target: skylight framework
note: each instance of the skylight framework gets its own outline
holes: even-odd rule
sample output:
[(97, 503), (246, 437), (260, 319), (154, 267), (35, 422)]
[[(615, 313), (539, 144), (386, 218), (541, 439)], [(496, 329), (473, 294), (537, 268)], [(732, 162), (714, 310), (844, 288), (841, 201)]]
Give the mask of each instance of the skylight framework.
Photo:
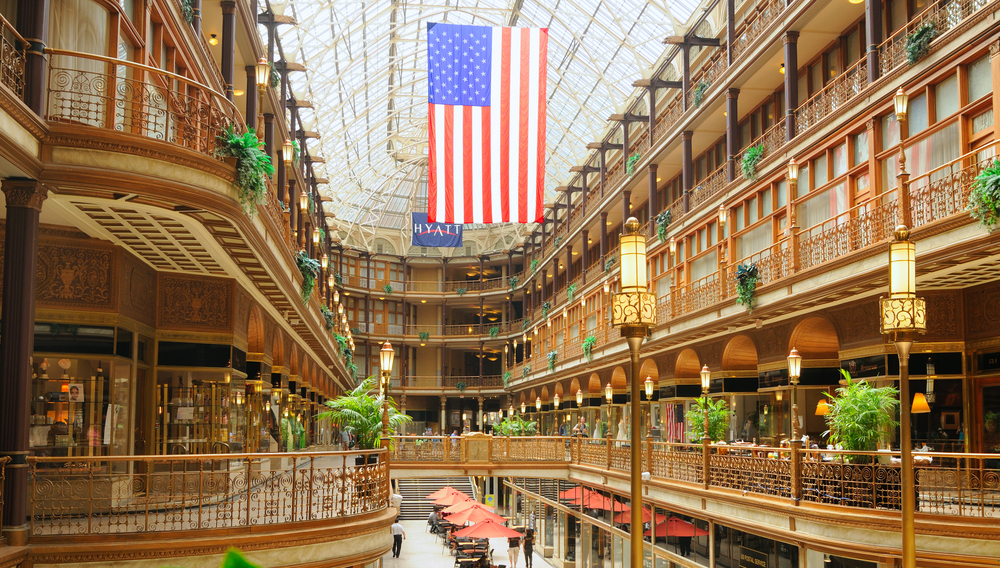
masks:
[[(316, 176), (330, 180), (321, 190), (332, 199), (324, 205), (336, 218), (335, 226), (357, 242), (371, 243), (376, 234), (394, 240), (407, 237), (410, 211), (426, 211), (427, 118), (426, 27), (431, 22), (493, 26), (549, 28), (548, 103), (546, 177), (546, 203), (555, 199), (555, 188), (569, 180), (569, 169), (587, 157), (586, 143), (602, 138), (609, 128), (607, 118), (638, 92), (631, 83), (649, 75), (664, 53), (663, 37), (680, 34), (699, 4), (693, 0), (545, 0), (434, 0), (411, 2), (404, 0), (271, 0), (273, 12), (293, 17), (298, 25), (279, 28), (283, 54), (290, 62), (303, 64), (309, 72), (289, 74), (293, 97), (313, 102), (314, 108), (298, 110), (304, 128), (321, 133), (319, 145), (326, 164), (313, 164)], [(527, 226), (490, 227), (498, 242), (508, 243)]]

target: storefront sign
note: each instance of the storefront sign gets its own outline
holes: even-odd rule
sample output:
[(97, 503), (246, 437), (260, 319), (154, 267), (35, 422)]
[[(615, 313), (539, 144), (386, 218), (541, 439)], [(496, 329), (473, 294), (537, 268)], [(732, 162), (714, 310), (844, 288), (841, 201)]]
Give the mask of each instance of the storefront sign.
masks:
[(977, 354), (977, 361), (976, 368), (977, 372), (980, 372), (1000, 369), (1000, 352), (993, 352), (991, 353), (985, 353)]
[(882, 376), (886, 376), (886, 358), (883, 354), (874, 356), (864, 357), (846, 360), (841, 362), (841, 368), (848, 371), (853, 378), (862, 378)]
[(768, 556), (766, 553), (741, 546), (740, 549), (739, 568), (768, 568)]
[(427, 213), (412, 212), (412, 246), (437, 247), (461, 247), (463, 243), (463, 228), (462, 224), (438, 223), (428, 223)]

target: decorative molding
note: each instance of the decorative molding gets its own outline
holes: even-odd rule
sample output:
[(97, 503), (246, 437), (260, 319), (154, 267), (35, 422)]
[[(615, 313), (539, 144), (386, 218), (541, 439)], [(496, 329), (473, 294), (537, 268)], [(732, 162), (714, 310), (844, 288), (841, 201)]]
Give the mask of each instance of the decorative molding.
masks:
[(40, 182), (36, 180), (11, 178), (2, 180), (0, 184), (0, 189), (5, 194), (7, 208), (14, 207), (30, 208), (41, 211), (42, 205), (48, 194), (48, 189)]
[(120, 276), (119, 312), (142, 323), (154, 328), (156, 324), (157, 282), (157, 272), (128, 252), (124, 250), (120, 256)]
[(190, 331), (217, 332), (232, 334), (234, 326), (233, 317), (234, 290), (235, 282), (231, 279), (158, 272), (157, 299), (157, 328)]
[(54, 241), (46, 240), (39, 243), (36, 277), (36, 303), (41, 306), (72, 307), (85, 310), (113, 311), (117, 309), (118, 287), (118, 249), (112, 245), (96, 242), (83, 245), (69, 239), (61, 239)]
[(156, 332), (156, 339), (162, 341), (190, 342), (195, 343), (204, 343), (227, 344), (231, 345), (235, 342), (232, 334), (224, 334), (200, 332), (158, 329)]

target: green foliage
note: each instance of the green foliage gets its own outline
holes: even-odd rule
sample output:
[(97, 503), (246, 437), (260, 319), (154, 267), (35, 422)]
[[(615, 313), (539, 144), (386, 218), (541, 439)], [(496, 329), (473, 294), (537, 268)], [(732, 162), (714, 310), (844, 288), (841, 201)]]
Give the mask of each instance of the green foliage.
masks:
[(456, 387), (460, 392), (464, 392), (467, 388), (467, 384), (463, 381), (459, 381), (456, 385)]
[(531, 322), (530, 318), (524, 318), (522, 321), (522, 331), (526, 331), (526, 329), (530, 326)]
[(666, 242), (667, 238), (667, 230), (672, 220), (672, 215), (670, 209), (663, 211), (656, 215), (655, 220), (657, 235), (660, 242)]
[(641, 157), (639, 152), (637, 151), (626, 159), (625, 164), (625, 169), (628, 176), (633, 176), (635, 172), (635, 168)]
[(758, 164), (763, 158), (765, 154), (765, 149), (762, 144), (758, 144), (746, 149), (743, 155), (740, 163), (741, 173), (746, 180), (755, 181), (758, 175), (757, 168)]
[(531, 261), (530, 265), (530, 269), (531, 269), (533, 275), (537, 272), (537, 268), (540, 262), (538, 259), (536, 259)]
[(430, 337), (430, 332), (420, 332), (419, 334), (419, 338), (421, 342), (426, 342)]
[(503, 386), (505, 389), (509, 388), (509, 383), (512, 376), (512, 374), (509, 370), (502, 375)]
[[(824, 393), (829, 398), (828, 411), (825, 417), (828, 429), (824, 434), (829, 436), (830, 443), (835, 445), (840, 444), (845, 450), (862, 451), (876, 451), (880, 442), (885, 440), (890, 431), (899, 425), (895, 418), (899, 405), (898, 390), (895, 386), (873, 387), (864, 381), (854, 381), (846, 370), (840, 370), (845, 379), (845, 385), (836, 389), (836, 396)], [(854, 460), (864, 461), (859, 455)]]
[(281, 77), (278, 71), (274, 67), (273, 62), (269, 63), (270, 68), (269, 81), (271, 87), (276, 89), (280, 87)]
[(970, 215), (991, 232), (1000, 221), (1000, 159), (997, 159), (976, 177), (972, 186), (966, 210), (970, 211)]
[(616, 256), (612, 255), (606, 260), (604, 267), (604, 269), (605, 273), (609, 272), (614, 265), (616, 261)]
[(567, 294), (568, 302), (572, 302), (574, 299), (574, 295), (577, 288), (577, 284), (570, 284), (567, 288)]
[(703, 100), (706, 93), (710, 86), (710, 83), (707, 81), (701, 81), (695, 88), (693, 95), (695, 107), (698, 108)]
[(553, 245), (556, 249), (560, 244), (562, 240), (563, 236), (556, 236), (553, 241)]
[(342, 286), (343, 285), (342, 276), (340, 272), (335, 272), (334, 275), (335, 284), (338, 286)]
[(389, 284), (385, 284), (382, 288), (383, 292), (387, 295), (391, 295), (393, 291), (393, 287)]
[(320, 307), (322, 315), (324, 319), (326, 329), (328, 332), (332, 332), (335, 326), (335, 315), (333, 311), (328, 308), (324, 303)]
[(463, 287), (456, 289), (456, 293), (460, 296), (464, 295), (467, 291), (467, 289)]
[(300, 160), (301, 156), (301, 148), (298, 140), (296, 139), (291, 141), (291, 144), (293, 148), (293, 163), (298, 164)]
[(713, 399), (705, 397), (697, 398), (689, 414), (690, 429), (688, 433), (689, 439), (693, 442), (700, 442), (704, 434), (704, 422), (703, 418), (706, 407), (708, 410), (708, 434), (711, 441), (715, 442), (725, 438), (729, 425), (731, 414), (724, 399)]
[(552, 307), (551, 302), (547, 301), (542, 304), (542, 319), (545, 319), (547, 317), (548, 313)]
[(553, 350), (548, 353), (547, 357), (548, 363), (548, 367), (550, 371), (554, 371), (555, 367), (557, 363), (558, 352), (555, 350)]
[(194, 11), (193, 0), (181, 0), (181, 10), (185, 20), (189, 24), (193, 24), (194, 18)]
[(590, 335), (583, 340), (582, 346), (584, 355), (588, 362), (591, 362), (593, 359), (593, 355), (592, 351), (597, 339), (595, 335)]
[(519, 280), (518, 276), (511, 276), (509, 279), (509, 285), (512, 291), (515, 290), (518, 284)]
[[(358, 449), (374, 449), (380, 447), (384, 397), (368, 394), (375, 384), (370, 376), (352, 391), (325, 403), (329, 410), (319, 414), (318, 418), (330, 420), (332, 424), (355, 435)], [(395, 431), (412, 421), (411, 417), (397, 411), (394, 401), (388, 400), (388, 423), (390, 432)]]
[(305, 429), (300, 420), (287, 414), (280, 420), (281, 436), (281, 441), (285, 444), (286, 451), (291, 452), (297, 448), (301, 449), (305, 447), (307, 441), (305, 438)]
[(522, 369), (522, 378), (527, 378), (531, 371), (530, 365), (524, 365)]
[(348, 364), (353, 363), (353, 352), (350, 348), (350, 344), (347, 337), (335, 333), (334, 338), (338, 345), (341, 355)]
[(261, 568), (259, 565), (249, 562), (240, 551), (235, 548), (230, 548), (225, 552), (220, 568)]
[(759, 270), (752, 261), (749, 265), (740, 264), (737, 268), (737, 273), (735, 277), (737, 296), (736, 303), (745, 306), (750, 314), (752, 314), (756, 285), (761, 280)]
[(537, 422), (524, 420), (521, 416), (506, 416), (504, 420), (493, 425), (493, 431), (494, 435), (503, 436), (535, 436), (538, 432), (538, 427)]
[(358, 370), (357, 365), (352, 362), (347, 365), (347, 369), (349, 372), (352, 379), (356, 381), (357, 380), (357, 376)]
[(932, 40), (938, 35), (933, 22), (930, 22), (923, 25), (911, 34), (907, 36), (906, 46), (907, 60), (910, 65), (914, 65), (928, 53)]
[(215, 157), (235, 158), (237, 175), (233, 184), (237, 191), (239, 200), (244, 213), (252, 218), (255, 214), (257, 207), (265, 202), (267, 189), (267, 179), (275, 170), (270, 158), (263, 150), (263, 145), (257, 138), (253, 128), (241, 135), (236, 133), (231, 125), (226, 131), (218, 136), (218, 143), (215, 149)]
[(498, 326), (494, 326), (489, 329), (489, 334), (491, 339), (496, 339), (498, 336), (500, 332), (500, 327)]
[(303, 278), (303, 282), (301, 292), (301, 298), (303, 306), (307, 303), (315, 287), (316, 279), (320, 270), (320, 262), (314, 259), (310, 258), (306, 251), (301, 250), (295, 254), (295, 262)]

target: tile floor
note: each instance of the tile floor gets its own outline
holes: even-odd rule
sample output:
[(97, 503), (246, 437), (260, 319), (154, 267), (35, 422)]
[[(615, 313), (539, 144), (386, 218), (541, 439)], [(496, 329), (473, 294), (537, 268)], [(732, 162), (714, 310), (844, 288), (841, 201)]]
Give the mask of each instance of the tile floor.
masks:
[[(401, 521), (407, 537), (403, 542), (399, 558), (393, 558), (391, 554), (386, 554), (382, 560), (382, 568), (453, 568), (455, 559), (443, 547), (441, 539), (427, 531), (426, 521)], [(507, 553), (507, 539), (490, 539), (490, 547), (493, 552), (493, 563), (497, 565), (502, 564), (511, 568)], [(533, 556), (533, 568), (552, 568), (536, 550)], [(517, 564), (517, 568), (526, 568), (523, 550)]]

